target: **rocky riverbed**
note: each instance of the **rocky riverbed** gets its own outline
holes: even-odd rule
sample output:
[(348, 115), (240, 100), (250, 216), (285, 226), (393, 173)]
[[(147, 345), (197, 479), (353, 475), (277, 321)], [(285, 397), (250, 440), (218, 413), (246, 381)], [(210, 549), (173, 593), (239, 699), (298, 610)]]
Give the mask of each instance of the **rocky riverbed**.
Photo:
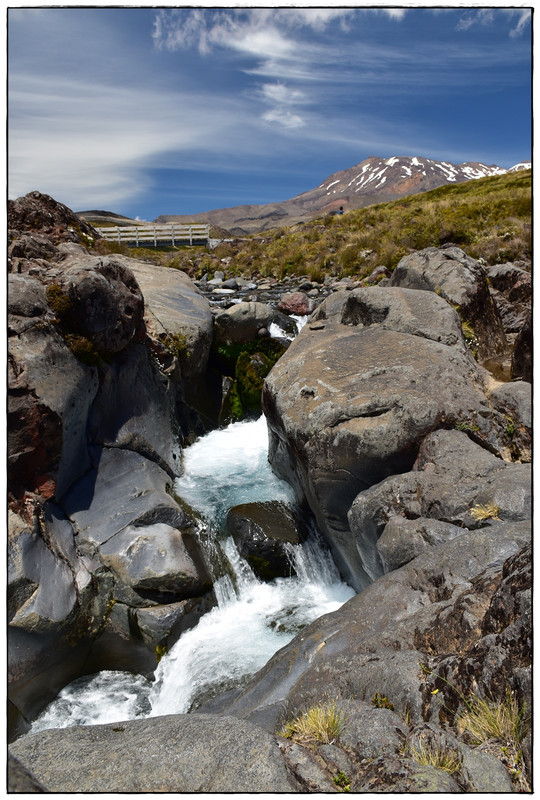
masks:
[[(362, 282), (329, 278), (318, 284), (305, 276), (279, 281), (217, 273), (194, 283), (184, 273), (117, 255), (98, 255), (93, 249), (95, 232), (55, 200), (35, 192), (10, 204), (8, 299), (8, 627), (11, 791), (169, 792), (512, 791), (530, 787), (531, 737), (525, 721), (531, 701), (531, 380), (530, 273), (524, 264), (481, 265), (453, 244), (409, 254), (391, 274), (382, 267)], [(261, 409), (269, 427), (271, 468), (293, 486), (303, 518), (313, 517), (342, 575), (358, 593), (338, 610), (311, 623), (243, 686), (212, 699), (193, 713), (27, 734), (31, 721), (72, 679), (104, 669), (121, 669), (151, 676), (161, 655), (215, 603), (212, 578), (198, 532), (199, 516), (174, 495), (174, 481), (182, 473), (182, 449), (200, 434)], [(461, 721), (476, 699), (513, 708), (523, 724), (518, 741), (478, 743)], [(277, 549), (283, 524), (238, 508), (233, 522), (247, 551), (256, 560)], [(324, 741), (296, 735), (290, 723), (313, 707), (332, 708), (340, 729)], [(298, 336), (297, 317), (309, 317)]]

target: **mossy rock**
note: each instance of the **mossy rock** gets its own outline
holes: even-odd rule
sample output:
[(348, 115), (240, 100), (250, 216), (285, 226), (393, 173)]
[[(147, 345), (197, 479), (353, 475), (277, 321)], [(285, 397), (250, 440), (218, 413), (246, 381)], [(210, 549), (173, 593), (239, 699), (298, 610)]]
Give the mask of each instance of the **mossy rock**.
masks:
[(281, 340), (270, 337), (265, 338), (260, 338), (244, 343), (237, 343), (229, 345), (224, 344), (217, 346), (213, 346), (212, 353), (212, 358), (217, 364), (219, 371), (223, 374), (233, 376), (235, 375), (236, 365), (239, 356), (244, 353), (250, 354), (261, 353), (270, 361), (272, 365), (280, 358), (287, 349), (287, 345)]
[(222, 403), (219, 415), (219, 424), (223, 425), (242, 420), (244, 413), (243, 405), (238, 391), (237, 382), (227, 377), (222, 380), (229, 382), (224, 389)]
[(238, 357), (235, 370), (237, 387), (240, 398), (245, 409), (250, 410), (261, 410), (261, 396), (264, 380), (270, 371), (273, 365), (269, 358), (262, 353), (258, 352), (251, 354), (244, 352)]

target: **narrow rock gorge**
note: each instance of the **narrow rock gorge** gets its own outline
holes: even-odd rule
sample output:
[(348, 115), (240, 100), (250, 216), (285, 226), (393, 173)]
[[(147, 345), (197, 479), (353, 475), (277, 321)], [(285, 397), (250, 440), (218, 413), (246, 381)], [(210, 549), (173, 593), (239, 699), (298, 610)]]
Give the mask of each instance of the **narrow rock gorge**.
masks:
[[(518, 264), (482, 265), (452, 244), (411, 253), (376, 283), (328, 281), (310, 298), (302, 289), (306, 276), (269, 287), (247, 275), (228, 295), (214, 293), (226, 276), (195, 282), (182, 272), (101, 249), (96, 231), (50, 197), (34, 192), (9, 204), (8, 345), (8, 614), (9, 791), (61, 792), (504, 792), (530, 790), (532, 753), (529, 718), (531, 707), (531, 371), (530, 274)], [(201, 534), (201, 515), (175, 491), (187, 447), (203, 434), (263, 410), (268, 424), (270, 466), (295, 491), (296, 511), (268, 502), (235, 503), (225, 516), (233, 539), (261, 582), (285, 580), (290, 573), (287, 547), (306, 540), (314, 527), (354, 595), (337, 609), (307, 624), (246, 681), (204, 699), (188, 713), (31, 732), (32, 722), (70, 681), (104, 670), (123, 670), (152, 679), (161, 656), (216, 605), (216, 586)], [(476, 741), (465, 718), (481, 702), (513, 710), (520, 733), (514, 743)], [(332, 710), (340, 725), (327, 739), (298, 736), (292, 723), (314, 708)], [(444, 754), (447, 762), (419, 758), (421, 752)], [(297, 315), (308, 317), (298, 335)]]

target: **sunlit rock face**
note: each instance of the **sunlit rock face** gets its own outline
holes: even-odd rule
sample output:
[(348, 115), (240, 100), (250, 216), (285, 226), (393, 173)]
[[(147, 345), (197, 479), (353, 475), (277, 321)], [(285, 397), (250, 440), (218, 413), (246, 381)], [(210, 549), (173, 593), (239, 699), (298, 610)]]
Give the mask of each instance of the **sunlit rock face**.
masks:
[(470, 423), (493, 452), (503, 453), (507, 420), (492, 406), (485, 390), (487, 373), (475, 362), (461, 334), (459, 318), (450, 305), (433, 292), (377, 287), (336, 293), (319, 307), (297, 338), (267, 377), (263, 394), (263, 405), (270, 427), (270, 460), (278, 473), (287, 477), (310, 505), (346, 577), (358, 590), (379, 573), (378, 567), (369, 566), (361, 535), (353, 535), (346, 516), (356, 495), (388, 477), (411, 470), (423, 438), (432, 431)]

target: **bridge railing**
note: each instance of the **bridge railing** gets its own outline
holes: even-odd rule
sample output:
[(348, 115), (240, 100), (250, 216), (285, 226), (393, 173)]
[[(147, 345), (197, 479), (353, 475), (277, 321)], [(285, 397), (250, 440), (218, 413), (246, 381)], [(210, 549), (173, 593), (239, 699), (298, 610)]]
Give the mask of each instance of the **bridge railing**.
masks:
[(189, 243), (190, 245), (204, 243), (208, 243), (210, 236), (210, 226), (206, 224), (176, 224), (172, 225), (153, 226), (149, 225), (141, 226), (129, 226), (99, 227), (95, 228), (103, 239), (110, 241), (138, 246), (152, 245), (156, 247), (160, 244), (182, 244)]

